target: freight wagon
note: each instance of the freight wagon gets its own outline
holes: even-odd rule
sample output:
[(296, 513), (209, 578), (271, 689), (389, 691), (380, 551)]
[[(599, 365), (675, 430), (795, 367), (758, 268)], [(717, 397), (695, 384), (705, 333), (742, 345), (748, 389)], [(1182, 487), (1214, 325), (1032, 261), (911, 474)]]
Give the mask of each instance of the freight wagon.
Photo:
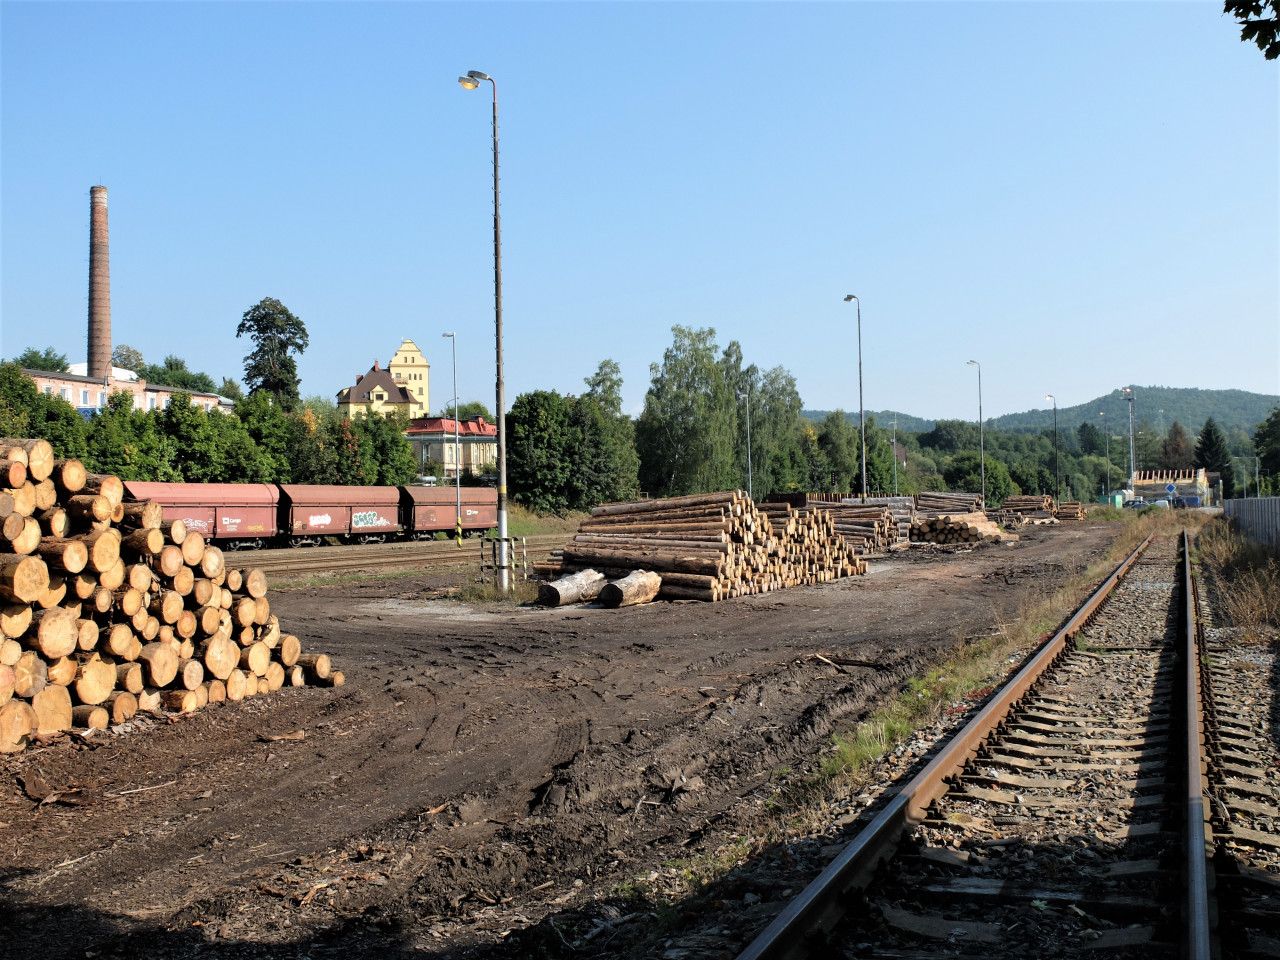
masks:
[[(374, 543), (395, 539), (429, 539), (438, 532), (454, 535), (457, 515), (456, 490), (418, 486), (384, 487), (304, 485), (168, 483), (125, 481), (126, 496), (131, 500), (154, 500), (162, 505), (165, 520), (181, 519), (191, 529), (229, 549), (256, 548), (272, 545), (318, 545), (326, 537), (337, 537), (346, 542)], [(496, 491), (491, 488), (463, 488), (461, 511), (463, 537), (496, 526)]]

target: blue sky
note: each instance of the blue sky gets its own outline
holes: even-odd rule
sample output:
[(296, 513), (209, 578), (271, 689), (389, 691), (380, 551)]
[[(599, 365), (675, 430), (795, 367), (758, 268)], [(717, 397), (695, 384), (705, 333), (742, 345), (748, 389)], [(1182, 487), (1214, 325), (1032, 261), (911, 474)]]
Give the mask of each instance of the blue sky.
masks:
[(2, 3), (0, 11), (0, 355), (47, 344), (84, 359), (89, 186), (110, 188), (114, 341), (136, 345), (152, 361), (174, 352), (217, 377), (240, 374), (246, 343), (233, 338), (240, 313), (265, 295), (279, 297), (308, 324), (312, 345), (300, 363), (304, 394), (332, 394), (410, 335), (433, 361), (432, 407), (448, 402), (449, 358), (441, 330), (458, 330), (460, 393), (492, 402), (491, 172), (487, 90), (465, 94), (454, 78), (471, 67), (499, 78), (501, 100), (507, 396), (538, 387), (575, 392), (604, 356), (622, 363), (626, 407), (636, 412), (674, 324), (716, 327), (721, 342), (739, 339), (749, 362), (792, 370), (808, 407), (858, 407), (851, 291), (862, 295), (866, 406), (933, 416), (973, 416), (975, 378), (965, 359), (982, 359), (987, 416), (1041, 406), (1047, 391), (1069, 406), (1128, 383), (1280, 391), (1280, 66), (1247, 45), (1213, 3), (446, 4), (442, 3)]

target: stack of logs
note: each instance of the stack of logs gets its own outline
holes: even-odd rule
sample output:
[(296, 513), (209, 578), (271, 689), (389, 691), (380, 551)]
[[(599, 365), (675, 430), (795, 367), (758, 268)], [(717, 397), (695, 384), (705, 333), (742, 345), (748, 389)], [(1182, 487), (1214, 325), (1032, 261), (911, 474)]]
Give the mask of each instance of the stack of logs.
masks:
[(124, 503), (123, 483), (112, 475), (89, 475), (79, 460), (55, 460), (53, 448), (44, 440), (0, 438), (0, 753), (20, 750), (36, 735), (122, 723), (141, 710), (190, 712), (217, 701), (235, 700), (309, 682), (338, 686), (345, 680), (324, 654), (303, 654), (297, 636), (283, 632), (267, 598), (267, 582), (260, 570), (227, 570), (222, 552), (177, 520), (164, 523), (159, 503)]
[(884, 497), (869, 497), (864, 501), (859, 498), (847, 498), (842, 502), (864, 504), (870, 506), (883, 506), (889, 510), (896, 528), (897, 542), (906, 543), (909, 539), (911, 525), (916, 518), (916, 502), (914, 496), (888, 496)]
[(935, 517), (919, 518), (913, 524), (910, 535), (912, 542), (943, 544), (969, 544), (987, 541), (993, 542), (1008, 538), (1016, 539), (1016, 535), (1003, 534), (998, 524), (988, 519), (984, 512), (970, 512), (959, 514), (943, 514)]
[(714, 601), (801, 585), (819, 583), (865, 572), (865, 562), (857, 558), (841, 536), (829, 511), (817, 509), (796, 510), (785, 503), (758, 508), (742, 490), (597, 506), (563, 550), (558, 563), (541, 567), (545, 572), (562, 574), (592, 569), (608, 577), (641, 570), (657, 573), (661, 579), (658, 597)]
[(981, 512), (983, 508), (980, 494), (939, 492), (923, 492), (916, 495), (915, 500), (916, 513), (919, 517), (936, 518), (941, 516)]
[(861, 556), (884, 552), (900, 538), (895, 515), (887, 509), (883, 501), (868, 503), (841, 493), (808, 492), (789, 492), (769, 495), (759, 508), (767, 513), (781, 504), (788, 504), (800, 512), (816, 508), (831, 514), (837, 530), (855, 554)]
[(1059, 520), (1071, 520), (1082, 521), (1086, 519), (1084, 507), (1082, 503), (1074, 501), (1066, 501), (1061, 502), (1054, 513), (1055, 518)]

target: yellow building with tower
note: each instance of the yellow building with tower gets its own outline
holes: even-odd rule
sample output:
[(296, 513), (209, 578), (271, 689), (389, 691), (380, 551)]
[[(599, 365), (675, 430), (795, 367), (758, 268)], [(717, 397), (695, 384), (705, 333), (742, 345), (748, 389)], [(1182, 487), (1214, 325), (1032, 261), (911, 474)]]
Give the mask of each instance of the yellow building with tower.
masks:
[(353, 417), (360, 413), (384, 415), (393, 412), (403, 413), (410, 420), (428, 415), (430, 410), (429, 397), (429, 381), (430, 365), (421, 351), (413, 340), (405, 339), (396, 350), (390, 363), (386, 368), (382, 368), (376, 359), (368, 372), (357, 376), (355, 384), (337, 392), (337, 408), (341, 416)]

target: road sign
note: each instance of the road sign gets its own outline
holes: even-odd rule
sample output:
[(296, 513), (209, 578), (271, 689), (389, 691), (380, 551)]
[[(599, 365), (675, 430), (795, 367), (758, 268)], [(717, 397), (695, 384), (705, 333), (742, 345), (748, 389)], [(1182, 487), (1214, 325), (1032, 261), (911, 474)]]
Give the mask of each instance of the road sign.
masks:
[(1170, 494), (1176, 493), (1177, 488), (1175, 484), (1171, 482), (1165, 485), (1165, 491)]

